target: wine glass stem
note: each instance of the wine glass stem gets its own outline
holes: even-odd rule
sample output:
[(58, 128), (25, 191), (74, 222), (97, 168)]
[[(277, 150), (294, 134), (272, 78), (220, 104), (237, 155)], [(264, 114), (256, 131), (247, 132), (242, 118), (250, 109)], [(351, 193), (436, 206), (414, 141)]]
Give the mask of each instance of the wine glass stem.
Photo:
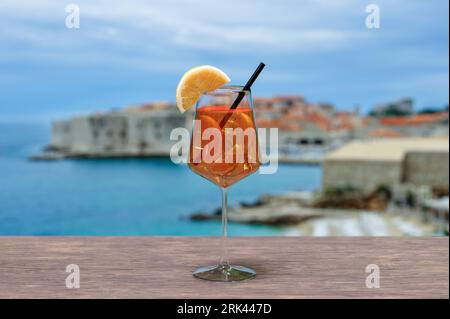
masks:
[(222, 198), (222, 230), (221, 247), (222, 253), (221, 251), (221, 256), (219, 264), (222, 266), (229, 267), (228, 252), (227, 242), (228, 232), (227, 217), (228, 203), (227, 196), (228, 198), (227, 189), (225, 188), (221, 188)]

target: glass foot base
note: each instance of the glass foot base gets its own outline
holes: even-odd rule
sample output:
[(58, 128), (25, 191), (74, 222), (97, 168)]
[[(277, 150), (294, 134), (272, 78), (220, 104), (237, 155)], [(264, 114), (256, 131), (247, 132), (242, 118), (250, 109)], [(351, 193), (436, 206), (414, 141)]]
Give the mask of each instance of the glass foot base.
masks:
[(201, 267), (194, 271), (193, 276), (197, 278), (206, 280), (215, 281), (222, 281), (224, 282), (239, 281), (256, 277), (256, 273), (253, 269), (241, 266), (235, 265), (216, 265), (212, 266)]

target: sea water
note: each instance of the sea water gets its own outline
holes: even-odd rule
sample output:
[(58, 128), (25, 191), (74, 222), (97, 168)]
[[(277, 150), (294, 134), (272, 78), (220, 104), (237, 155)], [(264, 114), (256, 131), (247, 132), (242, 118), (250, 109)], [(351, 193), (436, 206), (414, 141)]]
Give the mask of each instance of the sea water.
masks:
[[(220, 235), (220, 221), (191, 221), (188, 217), (190, 213), (201, 211), (213, 211), (220, 206), (220, 192), (218, 187), (195, 174), (184, 165), (176, 165), (168, 159), (117, 159), (67, 160), (42, 162), (30, 161), (26, 157), (37, 152), (49, 142), (49, 124), (0, 124), (0, 235), (184, 235), (197, 236)], [(230, 188), (229, 194), (230, 206), (243, 201), (248, 202), (256, 200), (261, 195), (267, 193), (281, 193), (287, 191), (314, 190), (320, 186), (321, 172), (320, 166), (280, 165), (276, 174), (270, 175), (261, 175), (257, 173), (239, 182)], [(250, 225), (231, 223), (229, 229), (230, 235), (277, 235), (283, 232), (283, 228), (268, 226)]]

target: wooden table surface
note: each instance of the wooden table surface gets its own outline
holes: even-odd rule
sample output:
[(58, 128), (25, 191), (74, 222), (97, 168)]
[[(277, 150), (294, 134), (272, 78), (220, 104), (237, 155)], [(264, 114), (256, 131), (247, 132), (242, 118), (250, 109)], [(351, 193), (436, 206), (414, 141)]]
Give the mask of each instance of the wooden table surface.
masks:
[[(449, 298), (449, 237), (436, 238), (364, 237), (317, 238), (309, 237), (237, 237), (230, 240), (230, 254), (233, 262), (253, 267), (258, 273), (256, 278), (248, 281), (228, 283), (202, 281), (194, 278), (191, 273), (197, 266), (215, 263), (218, 258), (219, 239), (210, 237), (0, 237), (0, 298), (348, 298)], [(67, 275), (65, 271), (68, 264), (77, 264), (80, 269), (80, 289), (67, 289), (65, 283)], [(365, 268), (369, 264), (377, 264), (380, 270), (380, 288), (367, 289)]]

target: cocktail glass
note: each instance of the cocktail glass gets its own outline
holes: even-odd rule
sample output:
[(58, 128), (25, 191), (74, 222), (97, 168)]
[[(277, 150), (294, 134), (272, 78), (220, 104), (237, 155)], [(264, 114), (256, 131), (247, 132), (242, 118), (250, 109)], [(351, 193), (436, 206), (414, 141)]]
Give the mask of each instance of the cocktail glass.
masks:
[[(222, 236), (221, 240), (222, 252), (218, 264), (199, 268), (192, 274), (196, 277), (207, 280), (220, 281), (237, 281), (254, 277), (257, 273), (252, 269), (238, 265), (230, 264), (228, 257), (227, 248), (228, 227), (227, 222), (227, 191), (229, 187), (244, 178), (257, 171), (260, 165), (260, 158), (256, 127), (253, 112), (253, 103), (250, 90), (246, 90), (241, 86), (224, 86), (214, 91), (204, 93), (197, 102), (189, 155), (189, 166), (191, 170), (220, 187), (222, 194)], [(244, 96), (236, 108), (230, 108), (239, 95)]]

